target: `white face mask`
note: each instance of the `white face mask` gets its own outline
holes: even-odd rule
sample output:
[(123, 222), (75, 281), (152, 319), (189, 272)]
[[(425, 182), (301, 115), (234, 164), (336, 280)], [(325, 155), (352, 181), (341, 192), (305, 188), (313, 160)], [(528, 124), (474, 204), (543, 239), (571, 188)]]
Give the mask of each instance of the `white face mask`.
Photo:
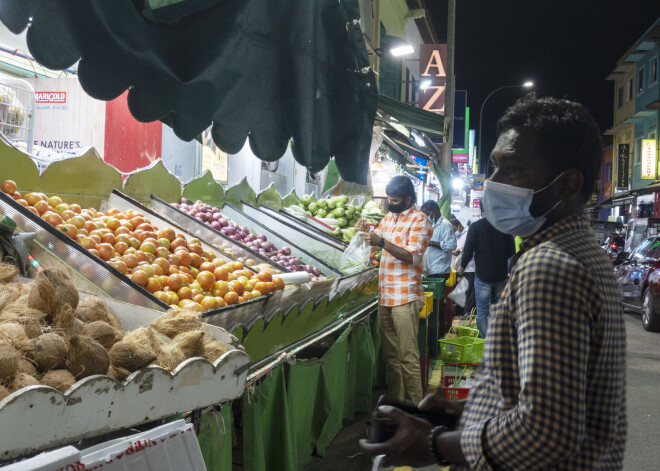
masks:
[(482, 200), (484, 212), (488, 221), (499, 231), (506, 234), (527, 237), (536, 233), (546, 221), (546, 216), (562, 202), (560, 200), (542, 216), (531, 216), (529, 209), (534, 195), (552, 186), (564, 173), (564, 171), (551, 182), (540, 190), (529, 189), (487, 180), (485, 184), (484, 195)]

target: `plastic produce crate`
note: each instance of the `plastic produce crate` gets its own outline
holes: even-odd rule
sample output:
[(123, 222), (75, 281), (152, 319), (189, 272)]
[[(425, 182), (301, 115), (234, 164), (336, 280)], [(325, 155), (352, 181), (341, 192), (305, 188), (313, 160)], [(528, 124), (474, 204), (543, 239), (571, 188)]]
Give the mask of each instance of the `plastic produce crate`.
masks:
[(480, 337), (480, 333), (479, 333), (478, 329), (467, 326), (452, 326), (451, 332), (455, 333), (457, 337)]
[(446, 279), (438, 278), (423, 278), (422, 283), (425, 289), (425, 292), (432, 292), (434, 299), (444, 299), (445, 283)]
[(467, 387), (454, 387), (457, 377), (460, 375), (462, 379), (467, 379), (467, 374), (465, 374), (468, 368), (472, 369), (477, 367), (478, 365), (470, 363), (459, 363), (455, 364), (446, 364), (441, 367), (441, 386), (443, 389), (445, 398), (448, 400), (455, 400), (466, 399), (468, 396), (471, 388)]
[(459, 337), (455, 338), (447, 338), (439, 340), (441, 352), (441, 357), (443, 362), (452, 363), (473, 363), (480, 364), (483, 356), (484, 339), (471, 337)]

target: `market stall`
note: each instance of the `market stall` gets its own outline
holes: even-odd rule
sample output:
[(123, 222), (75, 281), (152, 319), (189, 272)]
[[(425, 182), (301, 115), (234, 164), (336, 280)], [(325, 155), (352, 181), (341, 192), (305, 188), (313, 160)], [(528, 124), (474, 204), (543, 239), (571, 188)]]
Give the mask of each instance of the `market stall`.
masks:
[[(295, 232), (295, 220), (275, 217), (279, 208), (301, 201), (294, 193), (276, 201), (270, 188), (258, 195), (244, 182), (225, 190), (206, 176), (182, 185), (158, 163), (124, 179), (92, 153), (62, 161), (40, 173), (29, 157), (4, 142), (0, 143), (0, 179), (13, 179), (21, 196), (39, 193), (65, 201), (61, 214), (80, 201), (95, 208), (107, 226), (113, 215), (140, 214), (156, 232), (167, 231), (184, 240), (189, 248), (198, 245), (203, 261), (212, 256), (219, 267), (238, 264), (247, 284), (264, 272), (275, 277), (297, 274), (289, 260), (277, 262), (246, 242), (229, 236), (176, 208), (182, 197), (191, 202), (199, 200), (217, 208), (222, 215), (282, 248), (289, 248), (291, 255), (310, 268), (308, 281), (261, 294), (221, 306), (205, 303), (211, 292), (200, 293), (199, 302), (176, 303), (175, 309), (199, 311), (209, 334), (234, 346), (220, 359), (226, 366), (193, 357), (172, 373), (150, 366), (127, 377), (118, 391), (116, 380), (106, 376), (84, 378), (62, 394), (44, 385), (13, 393), (0, 402), (0, 413), (13, 418), (30, 400), (35, 411), (24, 424), (35, 428), (40, 416), (57, 417), (68, 425), (58, 432), (47, 429), (20, 443), (22, 433), (14, 429), (14, 440), (3, 441), (2, 459), (16, 458), (36, 451), (193, 410), (204, 410), (197, 416), (200, 443), (210, 469), (228, 469), (231, 465), (231, 432), (243, 434), (244, 469), (269, 469), (262, 464), (282, 461), (278, 468), (287, 469), (286, 460), (304, 463), (315, 448), (320, 454), (341, 426), (343, 418), (370, 407), (374, 372), (378, 371), (379, 333), (373, 318), (376, 302), (377, 271), (370, 267), (349, 275), (341, 272), (338, 262), (344, 245), (337, 239), (330, 239), (310, 230)], [(67, 222), (53, 225), (32, 203), (0, 193), (0, 215), (15, 223), (15, 233), (35, 233), (30, 255), (33, 261), (48, 269), (58, 269), (66, 273), (82, 296), (96, 296), (108, 303), (126, 328), (146, 326), (172, 310), (171, 291), (142, 285), (135, 273), (116, 263), (117, 256), (107, 260), (66, 230)], [(290, 457), (272, 456), (278, 446), (272, 441), (277, 428), (283, 426), (270, 411), (286, 409), (287, 405), (293, 418), (285, 433), (296, 442)], [(241, 396), (243, 405), (237, 417), (226, 402)], [(188, 388), (192, 377), (204, 394)], [(175, 252), (162, 253), (174, 267)], [(302, 359), (312, 349), (314, 358)], [(263, 398), (275, 394), (265, 405)], [(84, 421), (77, 420), (84, 408)], [(322, 417), (313, 411), (326, 410)]]

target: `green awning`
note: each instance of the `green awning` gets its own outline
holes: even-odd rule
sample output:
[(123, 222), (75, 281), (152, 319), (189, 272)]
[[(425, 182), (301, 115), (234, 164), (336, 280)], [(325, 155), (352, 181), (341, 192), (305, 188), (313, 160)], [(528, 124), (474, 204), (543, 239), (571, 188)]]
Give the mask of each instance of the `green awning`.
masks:
[(444, 116), (421, 109), (398, 101), (381, 94), (379, 97), (378, 109), (395, 119), (401, 124), (416, 129), (436, 138), (442, 138), (444, 127)]

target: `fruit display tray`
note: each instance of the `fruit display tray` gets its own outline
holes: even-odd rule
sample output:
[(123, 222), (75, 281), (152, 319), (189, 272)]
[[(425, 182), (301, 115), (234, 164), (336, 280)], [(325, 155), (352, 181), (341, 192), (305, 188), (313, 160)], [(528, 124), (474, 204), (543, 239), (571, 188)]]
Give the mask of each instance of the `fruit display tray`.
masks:
[[(189, 358), (170, 373), (161, 367), (151, 366), (135, 372), (121, 382), (104, 375), (90, 376), (79, 381), (64, 394), (48, 386), (32, 386), (19, 390), (0, 401), (0, 423), (11, 424), (0, 431), (0, 461), (4, 461), (145, 423), (232, 400), (241, 396), (245, 389), (250, 357), (239, 347), (228, 351), (213, 363), (201, 358)], [(108, 299), (104, 299), (127, 330), (145, 326), (160, 316), (161, 312)], [(206, 332), (225, 344), (236, 344), (236, 339), (222, 329), (207, 324)]]

